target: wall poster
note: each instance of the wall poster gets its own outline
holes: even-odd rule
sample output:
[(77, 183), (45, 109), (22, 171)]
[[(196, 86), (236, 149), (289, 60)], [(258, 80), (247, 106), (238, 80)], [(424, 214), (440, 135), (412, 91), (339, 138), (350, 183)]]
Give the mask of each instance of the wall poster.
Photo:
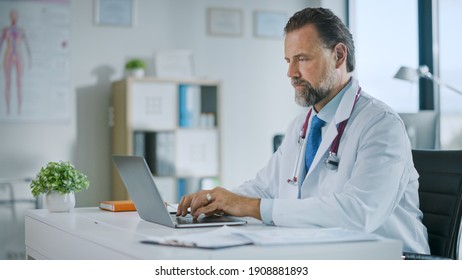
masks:
[(71, 48), (71, 19), (70, 0), (26, 0), (16, 1), (0, 0), (0, 122), (45, 122), (70, 121), (71, 89)]

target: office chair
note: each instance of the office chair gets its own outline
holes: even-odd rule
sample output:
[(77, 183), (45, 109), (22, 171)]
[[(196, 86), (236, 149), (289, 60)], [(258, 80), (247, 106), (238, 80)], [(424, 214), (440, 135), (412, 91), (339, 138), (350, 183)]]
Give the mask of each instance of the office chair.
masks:
[(462, 150), (413, 150), (412, 153), (415, 167), (419, 174), (419, 188), (420, 208), (423, 213), (423, 223), (427, 228), (431, 255), (418, 254), (412, 253), (404, 253), (404, 259), (456, 259), (458, 252), (460, 228), (462, 215)]

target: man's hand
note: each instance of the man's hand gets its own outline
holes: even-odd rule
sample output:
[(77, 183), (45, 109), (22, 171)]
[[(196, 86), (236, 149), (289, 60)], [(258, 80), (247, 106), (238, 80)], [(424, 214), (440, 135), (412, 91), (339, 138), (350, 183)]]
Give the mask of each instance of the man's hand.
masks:
[(191, 214), (194, 218), (198, 218), (202, 214), (209, 216), (218, 213), (222, 213), (234, 216), (242, 217), (247, 216), (253, 217), (261, 220), (260, 209), (260, 199), (241, 196), (233, 193), (221, 187), (217, 187), (211, 190), (205, 190), (184, 196), (180, 201), (176, 215), (179, 216), (186, 216), (188, 207), (191, 207)]

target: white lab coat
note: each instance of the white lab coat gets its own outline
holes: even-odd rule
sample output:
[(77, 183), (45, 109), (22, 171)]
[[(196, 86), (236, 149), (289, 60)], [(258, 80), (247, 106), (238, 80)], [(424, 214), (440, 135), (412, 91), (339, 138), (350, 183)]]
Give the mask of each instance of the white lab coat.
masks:
[[(278, 226), (301, 227), (337, 227), (374, 233), (389, 238), (401, 240), (405, 251), (424, 253), (429, 253), (426, 227), (421, 223), (422, 213), (419, 209), (418, 192), (418, 174), (413, 165), (410, 142), (407, 136), (404, 125), (399, 116), (383, 103), (362, 91), (352, 113), (351, 109), (359, 86), (357, 80), (353, 79), (350, 88), (345, 92), (333, 119), (323, 130), (322, 141), (310, 169), (301, 186), (301, 199), (297, 199), (298, 187), (289, 184), (287, 180), (292, 177), (295, 164), (299, 152), (298, 137), (307, 113), (300, 114), (290, 125), (286, 132), (284, 141), (265, 167), (257, 173), (256, 178), (241, 185), (234, 191), (248, 196), (273, 199), (272, 221)], [(340, 161), (337, 171), (326, 168), (323, 161), (327, 158), (331, 144), (337, 134), (337, 124), (350, 118), (341, 139), (338, 154)], [(303, 146), (299, 183), (304, 175), (304, 148)]]

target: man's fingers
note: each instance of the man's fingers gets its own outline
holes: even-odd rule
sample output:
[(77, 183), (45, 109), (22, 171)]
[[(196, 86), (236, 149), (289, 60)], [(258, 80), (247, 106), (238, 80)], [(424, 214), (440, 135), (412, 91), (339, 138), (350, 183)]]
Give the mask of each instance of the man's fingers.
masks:
[(220, 211), (217, 203), (212, 202), (212, 203), (209, 204), (196, 210), (196, 212), (192, 213), (192, 214), (194, 218), (198, 218), (201, 214), (204, 214), (206, 216), (210, 216)]
[(181, 215), (182, 216), (186, 216), (188, 212), (188, 208), (190, 207), (191, 201), (191, 196), (189, 195), (187, 196), (185, 196), (182, 198), (178, 208), (177, 215), (177, 216)]
[(214, 213), (218, 208), (218, 204), (210, 205), (216, 201), (217, 201), (217, 195), (219, 198), (221, 192), (219, 188), (214, 189), (219, 191), (218, 192), (213, 190), (201, 191), (193, 194), (187, 195), (182, 197), (178, 207), (176, 215), (178, 216), (182, 215), (183, 216), (187, 215), (188, 211), (189, 207), (192, 215), (197, 218), (201, 214), (210, 215)]
[(182, 212), (182, 205), (184, 201), (184, 196), (183, 196), (180, 201), (178, 205), (177, 211), (176, 214), (178, 216), (180, 216)]
[(205, 195), (203, 191), (197, 193), (194, 193), (190, 203), (191, 211), (191, 213), (195, 212), (197, 209), (207, 204), (205, 199), (204, 198)]

